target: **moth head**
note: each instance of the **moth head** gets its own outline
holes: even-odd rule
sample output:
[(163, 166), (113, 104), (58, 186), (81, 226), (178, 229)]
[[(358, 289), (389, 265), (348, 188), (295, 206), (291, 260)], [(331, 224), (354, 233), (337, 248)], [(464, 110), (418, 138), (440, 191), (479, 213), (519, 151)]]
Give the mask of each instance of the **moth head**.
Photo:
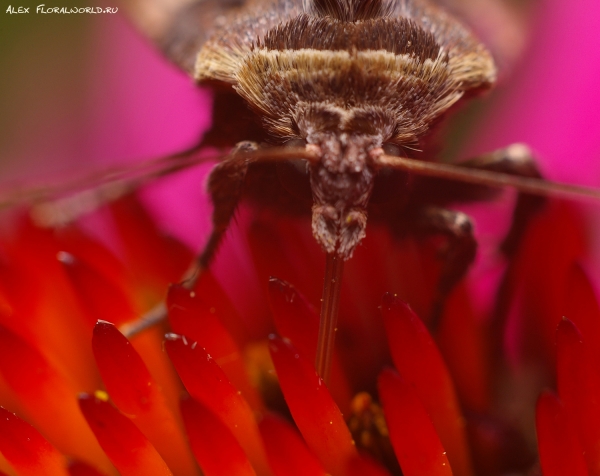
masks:
[(381, 134), (371, 134), (341, 129), (314, 129), (306, 135), (307, 147), (315, 158), (309, 166), (309, 176), (313, 200), (312, 213), (312, 228), (314, 236), (326, 253), (335, 253), (345, 259), (350, 258), (355, 248), (365, 236), (367, 217), (367, 207), (372, 191), (376, 173), (370, 159), (370, 151), (381, 146)]
[[(312, 227), (315, 238), (327, 253), (336, 253), (344, 258), (349, 258), (364, 236), (367, 220), (367, 208), (377, 173), (372, 160), (372, 153), (382, 147), (394, 134), (396, 120), (393, 114), (378, 106), (350, 105), (343, 106), (326, 100), (318, 102), (303, 103), (298, 106), (295, 116), (295, 137), (285, 144), (293, 147), (304, 146), (314, 158), (301, 168), (308, 174), (312, 199)], [(298, 196), (298, 184), (293, 183), (288, 168), (281, 165), (284, 186)], [(300, 174), (296, 173), (293, 180), (298, 179)]]

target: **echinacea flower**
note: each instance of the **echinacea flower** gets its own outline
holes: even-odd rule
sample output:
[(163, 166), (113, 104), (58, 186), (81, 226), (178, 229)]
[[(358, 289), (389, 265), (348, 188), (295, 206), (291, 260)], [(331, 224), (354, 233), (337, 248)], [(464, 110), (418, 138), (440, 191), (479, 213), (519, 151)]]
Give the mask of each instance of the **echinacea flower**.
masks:
[[(598, 305), (585, 266), (589, 232), (583, 228), (581, 216), (568, 205), (553, 203), (536, 219), (505, 271), (502, 261), (481, 264), (477, 277), (492, 275), (494, 293), (501, 287), (498, 305), (482, 306), (481, 283), (461, 283), (450, 296), (440, 330), (432, 337), (418, 316), (427, 317), (439, 265), (439, 241), (394, 241), (384, 229), (373, 226), (344, 275), (341, 318), (330, 386), (324, 386), (313, 367), (323, 259), (306, 222), (243, 207), (211, 273), (205, 273), (193, 291), (174, 285), (168, 291), (169, 323), (128, 339), (117, 328), (164, 298), (168, 284), (177, 281), (194, 255), (184, 244), (161, 235), (162, 229), (181, 230), (152, 196), (144, 197), (160, 220), (155, 220), (131, 197), (111, 206), (109, 218), (96, 216), (59, 231), (40, 230), (21, 217), (3, 237), (0, 283), (0, 447), (0, 471), (9, 474), (200, 474), (198, 465), (205, 474), (341, 475), (400, 474), (412, 475), (527, 474), (596, 474), (600, 465), (598, 425)], [(202, 208), (181, 205), (167, 212), (184, 222), (188, 213), (207, 221)], [(579, 161), (592, 156), (593, 140), (577, 138)], [(532, 136), (516, 136), (516, 140), (527, 139), (544, 154), (573, 152), (556, 146), (546, 149)], [(95, 219), (109, 220), (111, 230), (98, 240)], [(490, 141), (494, 147), (509, 143), (497, 127)], [(588, 131), (599, 123), (589, 117), (577, 131)], [(532, 125), (540, 113), (531, 107), (525, 111)], [(545, 123), (545, 136), (556, 127)]]
[[(314, 369), (318, 317), (314, 307), (294, 286), (275, 278), (263, 278), (270, 269), (289, 270), (309, 292), (319, 264), (298, 265), (283, 250), (311, 242), (307, 226), (289, 217), (275, 224), (255, 215), (246, 234), (259, 283), (263, 283), (270, 311), (264, 316), (243, 316), (210, 273), (204, 274), (193, 290), (173, 284), (168, 291), (169, 328), (152, 328), (129, 340), (117, 330), (149, 302), (160, 299), (159, 288), (183, 270), (193, 254), (159, 233), (135, 199), (126, 198), (110, 207), (127, 261), (126, 267), (109, 250), (74, 226), (55, 232), (39, 230), (25, 219), (3, 241), (4, 259), (1, 278), (0, 368), (2, 409), (0, 451), (6, 460), (1, 468), (7, 474), (115, 474), (183, 474), (200, 474), (230, 475), (393, 474), (420, 475), (525, 473), (540, 464), (545, 474), (564, 474), (562, 468), (594, 469), (600, 462), (597, 422), (599, 308), (588, 279), (578, 263), (586, 246), (578, 216), (565, 204), (552, 204), (532, 225), (505, 277), (506, 313), (485, 321), (475, 314), (467, 288), (461, 284), (450, 297), (436, 342), (421, 319), (398, 295), (377, 296), (381, 288), (395, 288), (410, 302), (425, 301), (428, 277), (415, 274), (414, 262), (430, 262), (430, 274), (435, 275), (436, 243), (404, 243), (397, 253), (380, 253), (382, 244), (391, 245), (385, 231), (375, 228), (348, 268), (342, 295), (343, 308), (330, 386), (326, 386)], [(166, 260), (140, 261), (140, 243), (150, 257), (159, 251)], [(365, 283), (365, 271), (390, 267), (387, 277), (374, 272)], [(407, 287), (396, 277), (412, 271), (413, 278)], [(552, 230), (562, 230), (550, 241), (540, 240)], [(259, 240), (269, 223), (270, 242)]]

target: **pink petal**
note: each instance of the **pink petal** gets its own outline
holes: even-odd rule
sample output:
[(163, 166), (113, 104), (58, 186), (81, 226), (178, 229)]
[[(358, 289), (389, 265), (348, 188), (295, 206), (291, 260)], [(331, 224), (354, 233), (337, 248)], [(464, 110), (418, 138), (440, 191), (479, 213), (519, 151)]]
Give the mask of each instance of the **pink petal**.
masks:
[(123, 476), (133, 475), (150, 474), (158, 476), (172, 474), (164, 461), (153, 446), (142, 433), (131, 421), (116, 410), (110, 403), (88, 394), (82, 394), (79, 398), (80, 409), (101, 446), (111, 461)]
[(449, 460), (427, 411), (421, 402), (417, 393), (410, 383), (391, 370), (384, 370), (380, 375), (378, 383), (379, 392), (387, 422), (391, 441), (402, 470), (405, 476), (445, 476), (452, 475)]
[(345, 474), (345, 467), (350, 457), (356, 456), (356, 449), (349, 430), (338, 407), (334, 402), (326, 386), (316, 372), (313, 364), (306, 361), (290, 343), (278, 337), (271, 336), (269, 347), (272, 359), (276, 369), (280, 385), (291, 413), (299, 429), (312, 452), (318, 457), (326, 470), (333, 474)]
[(202, 469), (204, 475), (209, 476), (255, 476), (256, 474), (249, 460), (238, 442), (226, 425), (206, 407), (193, 399), (189, 398), (181, 401), (181, 410), (186, 429), (193, 452)]
[(52, 476), (67, 476), (65, 457), (32, 426), (12, 413), (0, 407), (0, 452), (18, 473), (21, 476), (37, 476), (41, 474)]
[(153, 444), (169, 466), (176, 474), (187, 475), (197, 475), (197, 468), (178, 422), (168, 406), (160, 387), (152, 377), (143, 361), (131, 344), (111, 323), (100, 321), (95, 325), (92, 342), (93, 351), (104, 383), (113, 401), (120, 411), (127, 415)]
[(536, 426), (540, 463), (544, 476), (561, 476), (565, 475), (576, 476), (587, 476), (588, 473), (582, 449), (571, 421), (562, 403), (554, 393), (547, 391), (541, 394), (538, 400), (536, 408)]
[(272, 414), (268, 414), (262, 418), (259, 424), (260, 430), (265, 446), (270, 465), (273, 470), (275, 476), (325, 476), (325, 471), (315, 456), (310, 452), (302, 438), (291, 425), (281, 418)]
[(231, 383), (222, 370), (208, 353), (196, 343), (189, 342), (186, 337), (173, 334), (167, 334), (165, 342), (165, 348), (185, 386), (191, 396), (200, 402), (221, 419), (235, 437), (248, 456), (255, 470), (260, 474), (271, 474), (257, 424), (252, 410), (244, 398)]
[(423, 323), (405, 303), (391, 294), (386, 294), (383, 299), (382, 312), (394, 364), (404, 379), (411, 384), (430, 417), (442, 443), (448, 452), (448, 458), (457, 474), (469, 475), (473, 473), (466, 436), (464, 418), (461, 412), (450, 375), (439, 351)]

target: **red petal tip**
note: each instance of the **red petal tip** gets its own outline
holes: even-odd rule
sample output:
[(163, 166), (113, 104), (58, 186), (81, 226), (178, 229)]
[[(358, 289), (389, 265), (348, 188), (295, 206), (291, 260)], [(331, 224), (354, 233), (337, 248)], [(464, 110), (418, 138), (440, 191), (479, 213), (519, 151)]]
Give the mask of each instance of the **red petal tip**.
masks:
[(402, 310), (413, 312), (409, 305), (403, 300), (397, 294), (388, 292), (383, 295), (381, 309), (385, 311), (389, 311), (395, 308)]

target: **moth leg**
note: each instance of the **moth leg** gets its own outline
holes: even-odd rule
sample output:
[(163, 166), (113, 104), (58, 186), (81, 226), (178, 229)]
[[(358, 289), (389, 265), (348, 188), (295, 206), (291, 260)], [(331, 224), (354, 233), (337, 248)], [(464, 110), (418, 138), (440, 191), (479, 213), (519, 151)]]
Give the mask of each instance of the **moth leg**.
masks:
[(475, 258), (477, 247), (477, 243), (473, 233), (474, 228), (471, 218), (464, 213), (433, 206), (425, 207), (418, 211), (415, 220), (413, 233), (418, 237), (424, 237), (434, 235), (443, 235), (447, 240), (440, 257), (443, 261), (441, 272), (431, 310), (432, 328), (436, 329), (442, 316), (444, 303), (449, 293), (465, 274)]
[(233, 216), (242, 193), (245, 177), (250, 161), (249, 159), (239, 159), (238, 154), (256, 151), (258, 147), (257, 143), (245, 141), (238, 143), (228, 158), (217, 165), (210, 174), (208, 181), (208, 189), (213, 205), (212, 222), (213, 228), (210, 236), (203, 250), (197, 259), (196, 264), (200, 271), (208, 267)]
[[(537, 178), (542, 178), (535, 159), (530, 149), (522, 144), (513, 144), (505, 148), (470, 159), (462, 164), (468, 167), (500, 172), (526, 177)], [(519, 193), (513, 213), (511, 226), (500, 247), (501, 251), (507, 256), (512, 256), (516, 250), (531, 218), (541, 209), (545, 202), (545, 197), (523, 193)]]
[[(466, 162), (467, 166), (508, 173), (527, 177), (542, 178), (534, 158), (528, 148), (519, 144), (515, 144), (480, 157), (474, 158)], [(514, 210), (510, 229), (500, 245), (500, 251), (509, 259), (515, 255), (530, 222), (533, 216), (544, 206), (546, 199), (541, 196), (519, 193)], [(496, 294), (492, 324), (492, 329), (504, 329), (509, 310), (508, 305), (510, 301), (510, 274), (508, 270), (502, 278)], [(501, 331), (497, 333), (492, 332), (493, 335), (501, 335)], [(496, 346), (501, 347), (500, 340)]]
[[(189, 289), (193, 288), (202, 272), (207, 269), (214, 256), (217, 249), (234, 213), (242, 193), (245, 175), (251, 159), (240, 158), (238, 153), (245, 153), (254, 151), (258, 149), (257, 144), (252, 142), (240, 142), (234, 149), (231, 154), (211, 171), (208, 181), (208, 189), (213, 205), (212, 222), (213, 228), (208, 240), (200, 254), (184, 274), (182, 278), (182, 284)], [(121, 326), (120, 330), (126, 337), (131, 337), (156, 324), (166, 319), (168, 311), (163, 301), (137, 320)]]
[[(165, 176), (182, 170), (207, 160), (199, 155), (202, 144), (184, 152), (141, 163), (122, 166), (114, 169), (90, 175), (65, 184), (58, 190), (51, 187), (43, 187), (24, 194), (15, 193), (0, 197), (0, 208), (6, 203), (14, 205), (19, 203), (31, 204), (30, 214), (34, 222), (39, 226), (47, 228), (53, 228), (66, 225), (91, 212), (136, 191), (139, 187)], [(57, 192), (65, 196), (56, 199)]]
[[(451, 203), (464, 203), (492, 199), (500, 193), (500, 189), (491, 188), (487, 186), (439, 178), (420, 176), (415, 176), (411, 198), (413, 206), (419, 206), (433, 204), (440, 206), (446, 206)], [(514, 144), (507, 147), (460, 162), (456, 164), (463, 168), (474, 169), (489, 172), (497, 172), (521, 177), (538, 179), (542, 178), (531, 151), (525, 146), (521, 144)], [(516, 249), (531, 217), (538, 211), (545, 202), (544, 198), (540, 196), (519, 192), (517, 201), (513, 214), (511, 227), (500, 248), (506, 256), (511, 256)]]

